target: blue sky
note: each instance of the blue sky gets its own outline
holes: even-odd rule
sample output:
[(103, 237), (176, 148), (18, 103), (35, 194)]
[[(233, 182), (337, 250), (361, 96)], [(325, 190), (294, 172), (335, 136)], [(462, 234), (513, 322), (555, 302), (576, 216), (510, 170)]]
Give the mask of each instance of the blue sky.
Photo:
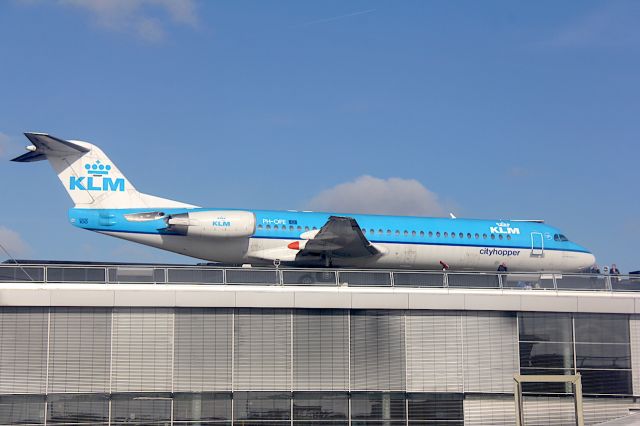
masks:
[[(448, 214), (478, 218), (541, 218), (565, 231), (570, 238), (592, 250), (602, 265), (617, 262), (623, 271), (640, 269), (636, 243), (640, 239), (638, 144), (640, 126), (640, 3), (634, 1), (439, 1), (211, 2), (155, 0), (108, 1), (104, 0), (0, 1), (0, 189), (0, 239), (16, 256), (26, 258), (193, 262), (187, 258), (73, 228), (67, 223), (66, 210), (72, 205), (48, 164), (13, 164), (7, 160), (24, 152), (24, 131), (44, 131), (63, 138), (86, 140), (101, 146), (139, 190), (204, 206), (288, 209), (327, 208), (396, 213)], [(345, 187), (372, 196), (354, 207), (344, 195)]]

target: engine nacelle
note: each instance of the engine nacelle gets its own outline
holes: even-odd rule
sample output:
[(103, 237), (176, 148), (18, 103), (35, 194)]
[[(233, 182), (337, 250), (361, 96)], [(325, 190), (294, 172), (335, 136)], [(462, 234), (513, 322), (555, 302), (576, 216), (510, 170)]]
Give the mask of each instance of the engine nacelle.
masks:
[(218, 238), (234, 238), (249, 237), (254, 234), (256, 227), (256, 219), (253, 213), (245, 211), (198, 211), (193, 212), (171, 215), (166, 222), (169, 226), (169, 230), (185, 235)]

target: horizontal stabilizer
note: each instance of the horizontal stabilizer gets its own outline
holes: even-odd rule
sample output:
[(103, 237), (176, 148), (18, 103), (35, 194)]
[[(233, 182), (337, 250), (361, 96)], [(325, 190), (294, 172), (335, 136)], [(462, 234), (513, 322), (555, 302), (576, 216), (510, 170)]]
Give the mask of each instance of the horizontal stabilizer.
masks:
[(33, 145), (27, 148), (30, 152), (22, 155), (11, 160), (17, 162), (28, 162), (41, 161), (50, 157), (64, 157), (73, 154), (83, 154), (91, 151), (87, 148), (79, 145), (72, 142), (66, 141), (44, 133), (33, 133), (29, 132), (24, 135), (30, 140)]

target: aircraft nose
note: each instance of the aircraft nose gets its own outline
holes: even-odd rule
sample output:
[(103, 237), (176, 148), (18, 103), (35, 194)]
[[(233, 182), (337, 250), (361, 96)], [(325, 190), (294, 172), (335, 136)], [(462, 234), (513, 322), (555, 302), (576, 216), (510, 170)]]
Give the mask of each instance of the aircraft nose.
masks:
[(588, 268), (595, 264), (596, 260), (595, 256), (591, 253), (583, 253), (581, 257), (581, 268)]

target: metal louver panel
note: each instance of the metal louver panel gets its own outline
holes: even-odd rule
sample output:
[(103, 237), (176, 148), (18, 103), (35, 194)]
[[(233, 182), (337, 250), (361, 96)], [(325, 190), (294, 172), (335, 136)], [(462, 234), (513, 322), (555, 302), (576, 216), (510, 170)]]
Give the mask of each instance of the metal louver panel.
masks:
[(104, 308), (52, 308), (51, 317), (49, 351), (49, 369), (48, 392), (106, 392), (109, 388), (110, 350), (111, 328), (111, 310)]
[(341, 310), (296, 310), (293, 315), (294, 390), (348, 390), (349, 380), (349, 339), (348, 312)]
[(404, 312), (395, 311), (353, 310), (351, 317), (351, 390), (404, 390), (406, 369), (405, 370)]
[(467, 426), (482, 426), (486, 425), (501, 426), (510, 426), (514, 425), (516, 420), (515, 407), (515, 401), (513, 396), (486, 396), (466, 395), (464, 402), (464, 424)]
[(516, 319), (515, 315), (490, 312), (468, 312), (463, 317), (464, 361), (464, 392), (513, 392), (513, 374), (518, 372)]
[(463, 392), (462, 356), (463, 352), (461, 318), (460, 313), (444, 313), (425, 311), (409, 311), (406, 318), (406, 334), (407, 392)]
[(231, 390), (232, 368), (232, 333), (233, 313), (231, 309), (213, 309), (195, 308), (193, 309), (176, 309), (175, 318), (175, 333), (174, 342), (175, 346), (174, 369), (174, 392), (199, 392), (208, 391)]
[(573, 397), (538, 397), (524, 396), (524, 421), (526, 425), (570, 425), (575, 424), (575, 407)]
[(44, 393), (45, 388), (48, 322), (48, 309), (31, 307), (25, 308), (3, 307), (0, 311), (0, 393)]
[(585, 424), (589, 425), (596, 424), (626, 416), (629, 414), (629, 409), (636, 406), (632, 398), (583, 398), (583, 413), (584, 411)]
[(139, 391), (171, 391), (172, 338), (173, 334), (173, 310), (161, 308), (116, 308), (113, 314), (113, 325), (112, 378), (111, 391), (116, 392)]
[(630, 336), (631, 362), (633, 386), (633, 395), (640, 395), (640, 316), (634, 315), (630, 317), (630, 322), (629, 326)]
[(234, 357), (234, 389), (251, 391), (274, 390), (290, 390), (291, 386), (291, 314), (289, 310), (279, 309), (239, 309), (236, 314), (234, 322)]

